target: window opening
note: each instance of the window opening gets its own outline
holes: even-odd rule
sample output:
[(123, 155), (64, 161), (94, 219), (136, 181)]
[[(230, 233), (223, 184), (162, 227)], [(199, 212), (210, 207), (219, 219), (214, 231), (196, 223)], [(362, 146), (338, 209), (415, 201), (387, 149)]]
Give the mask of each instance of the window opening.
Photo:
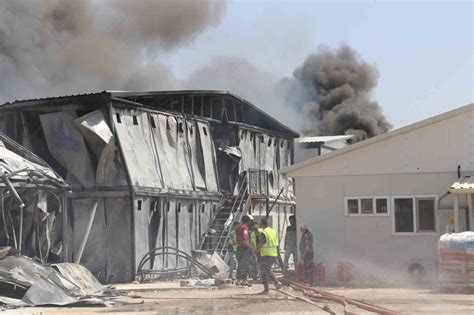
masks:
[(395, 232), (414, 232), (414, 228), (413, 203), (413, 198), (395, 198), (394, 201), (395, 228)]
[(348, 214), (358, 214), (359, 212), (359, 204), (358, 199), (347, 199), (347, 208)]
[(361, 213), (366, 214), (373, 214), (373, 199), (371, 198), (362, 198), (361, 201)]
[(376, 198), (376, 213), (380, 214), (384, 214), (388, 213), (388, 203), (386, 198)]
[(417, 230), (420, 232), (427, 232), (427, 231), (431, 232), (435, 231), (435, 210), (434, 199), (417, 199), (417, 219), (418, 223)]

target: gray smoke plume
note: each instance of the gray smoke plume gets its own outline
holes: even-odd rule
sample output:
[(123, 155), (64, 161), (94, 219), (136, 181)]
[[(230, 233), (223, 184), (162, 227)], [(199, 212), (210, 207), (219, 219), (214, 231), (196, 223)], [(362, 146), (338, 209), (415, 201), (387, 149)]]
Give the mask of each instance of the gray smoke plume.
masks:
[(220, 21), (225, 9), (225, 3), (210, 0), (198, 1), (158, 1), (146, 0), (138, 1), (116, 0), (109, 1), (25, 0), (1, 0), (0, 5), (0, 72), (2, 76), (0, 82), (0, 101), (57, 94), (76, 93), (106, 89), (168, 89), (174, 84), (173, 76), (167, 67), (158, 61), (161, 54), (188, 43), (209, 27), (216, 26)]
[(352, 48), (345, 44), (334, 50), (323, 47), (315, 54), (309, 55), (302, 65), (294, 70), (293, 77), (285, 79), (279, 85), (286, 90), (286, 100), (294, 105), (306, 120), (306, 125), (303, 130), (306, 134), (323, 135), (355, 134), (354, 140), (358, 141), (387, 132), (392, 126), (383, 114), (381, 108), (378, 103), (370, 99), (372, 89), (376, 86), (378, 75), (376, 68), (362, 60)]
[(261, 70), (248, 60), (240, 57), (221, 56), (213, 58), (209, 64), (194, 71), (183, 84), (184, 89), (205, 89), (229, 91), (249, 101), (270, 114), (284, 123), (294, 126), (298, 125), (298, 117), (297, 113), (293, 108), (286, 106), (277, 84), (280, 79), (271, 74)]

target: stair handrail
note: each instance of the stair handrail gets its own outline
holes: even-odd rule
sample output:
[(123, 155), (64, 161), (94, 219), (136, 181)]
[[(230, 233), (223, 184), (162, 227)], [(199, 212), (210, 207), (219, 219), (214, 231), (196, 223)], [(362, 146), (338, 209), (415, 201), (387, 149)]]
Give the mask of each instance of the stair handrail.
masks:
[[(208, 236), (210, 231), (213, 227), (213, 223), (215, 222), (217, 216), (218, 216), (223, 204), (225, 199), (225, 195), (222, 195), (219, 201), (218, 206), (218, 211), (215, 212), (212, 217), (208, 224), (208, 225), (200, 243), (200, 248), (203, 249), (204, 244)], [(238, 191), (239, 195), (246, 181), (242, 181), (239, 185), (239, 189)], [(237, 200), (238, 195), (233, 203), (232, 208), (233, 209)]]
[[(238, 211), (241, 209), (244, 198), (248, 195), (247, 192), (247, 174), (243, 179), (242, 183), (240, 187), (239, 192), (236, 198), (230, 211), (229, 215), (232, 215), (232, 219), (229, 226), (232, 227), (234, 222), (238, 222), (241, 220), (244, 211)], [(228, 243), (229, 235), (225, 226), (224, 226), (215, 249), (223, 256), (223, 252), (226, 248)], [(235, 206), (239, 200), (237, 207)], [(220, 248), (221, 243), (222, 243), (222, 247)], [(234, 211), (237, 215), (234, 215)]]
[[(238, 216), (235, 216), (233, 222), (240, 222), (243, 216), (247, 213), (250, 203), (250, 198), (247, 196), (244, 208), (240, 211)], [(223, 245), (219, 252), (222, 258), (224, 255), (224, 251), (227, 248), (229, 240), (229, 233), (227, 233), (226, 237), (225, 237)]]

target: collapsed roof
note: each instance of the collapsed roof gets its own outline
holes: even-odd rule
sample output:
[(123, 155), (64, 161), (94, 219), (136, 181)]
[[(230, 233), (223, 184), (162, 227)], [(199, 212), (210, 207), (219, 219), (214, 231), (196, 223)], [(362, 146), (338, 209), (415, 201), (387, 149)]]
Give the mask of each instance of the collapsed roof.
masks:
[(3, 110), (12, 109), (39, 110), (38, 105), (48, 106), (44, 108), (50, 110), (57, 106), (70, 105), (71, 110), (87, 109), (87, 103), (91, 106), (97, 106), (99, 102), (105, 104), (113, 100), (119, 102), (132, 104), (138, 106), (166, 111), (181, 112), (186, 115), (200, 116), (206, 119), (217, 122), (227, 121), (230, 123), (243, 124), (257, 127), (278, 133), (290, 135), (292, 137), (298, 137), (299, 133), (275, 119), (248, 101), (229, 92), (210, 90), (181, 90), (179, 91), (157, 91), (139, 92), (117, 91), (106, 91), (94, 93), (32, 99), (28, 100), (18, 100), (1, 105)]
[(8, 137), (0, 133), (0, 171), (3, 177), (3, 180), (0, 186), (8, 185), (5, 180), (11, 181), (14, 185), (19, 182), (27, 183), (32, 185), (47, 186), (49, 185), (58, 188), (63, 188), (66, 186), (60, 176), (45, 162), (40, 158)]

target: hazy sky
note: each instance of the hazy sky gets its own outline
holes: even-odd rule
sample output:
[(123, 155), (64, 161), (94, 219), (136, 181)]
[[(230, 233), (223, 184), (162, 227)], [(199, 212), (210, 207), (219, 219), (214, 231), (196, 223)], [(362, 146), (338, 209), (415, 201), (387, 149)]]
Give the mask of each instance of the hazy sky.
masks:
[(211, 28), (186, 47), (175, 50), (164, 58), (177, 78), (184, 79), (195, 70), (207, 64), (216, 56), (236, 56), (245, 58), (262, 71), (270, 73), (277, 77), (290, 76), (295, 67), (301, 64), (306, 56), (316, 50), (320, 44), (335, 47), (342, 42), (347, 43), (360, 53), (363, 59), (377, 67), (381, 76), (373, 98), (379, 102), (387, 116), (397, 128), (466, 104), (473, 102), (474, 76), (473, 2), (418, 2), (398, 1), (394, 2), (378, 1), (363, 2), (283, 1), (235, 1), (228, 4), (225, 15), (218, 27)]

